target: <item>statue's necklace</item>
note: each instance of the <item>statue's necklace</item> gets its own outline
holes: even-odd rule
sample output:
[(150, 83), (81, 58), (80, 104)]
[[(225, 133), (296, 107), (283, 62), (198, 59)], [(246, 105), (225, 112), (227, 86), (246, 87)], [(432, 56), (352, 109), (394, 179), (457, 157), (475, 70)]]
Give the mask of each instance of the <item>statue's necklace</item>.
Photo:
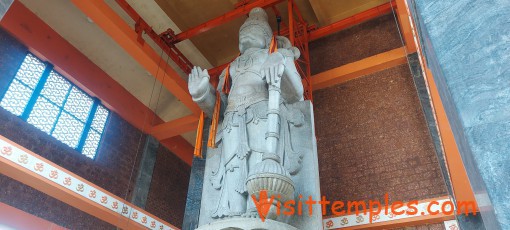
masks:
[(249, 57), (241, 57), (237, 63), (237, 69), (240, 71), (245, 70), (249, 68), (253, 65), (253, 58)]
[(241, 55), (237, 60), (236, 65), (238, 71), (243, 71), (248, 69), (253, 66), (253, 62), (254, 58), (253, 57), (257, 52), (257, 50)]

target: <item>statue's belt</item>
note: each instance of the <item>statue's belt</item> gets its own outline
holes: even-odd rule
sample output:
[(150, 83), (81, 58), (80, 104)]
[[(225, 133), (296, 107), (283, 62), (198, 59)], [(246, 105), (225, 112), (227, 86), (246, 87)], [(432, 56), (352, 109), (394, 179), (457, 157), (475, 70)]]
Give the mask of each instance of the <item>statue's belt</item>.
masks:
[(249, 106), (262, 101), (267, 100), (268, 100), (268, 96), (267, 92), (258, 92), (260, 93), (256, 93), (243, 96), (238, 96), (234, 98), (229, 97), (227, 106), (225, 110), (225, 113), (230, 112), (240, 112), (245, 110)]

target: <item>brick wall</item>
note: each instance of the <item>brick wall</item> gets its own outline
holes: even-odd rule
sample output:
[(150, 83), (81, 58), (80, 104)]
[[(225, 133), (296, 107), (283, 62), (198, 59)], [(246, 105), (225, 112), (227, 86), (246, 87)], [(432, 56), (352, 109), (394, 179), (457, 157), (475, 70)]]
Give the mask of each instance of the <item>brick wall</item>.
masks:
[(28, 49), (18, 42), (12, 37), (6, 33), (3, 29), (0, 28), (0, 83), (0, 96), (2, 96), (7, 89), (12, 77), (16, 74), (17, 70), (21, 65), (24, 58)]
[[(90, 159), (5, 110), (0, 107), (0, 134), (43, 157), (126, 200), (130, 200), (139, 162), (145, 139), (145, 135), (139, 130), (125, 121), (119, 116), (112, 112), (104, 132), (103, 139), (95, 159)], [(27, 212), (71, 229), (114, 229), (116, 228), (96, 218), (5, 176), (0, 175), (0, 201)], [(177, 213), (177, 217), (161, 216), (165, 220), (177, 226), (181, 226), (185, 199), (179, 194), (170, 202), (164, 197), (169, 194), (186, 193), (189, 176), (189, 167), (171, 153), (167, 151), (160, 154), (162, 159), (170, 159), (165, 166), (155, 168), (154, 181), (175, 186), (154, 189), (158, 192), (152, 195), (151, 199), (164, 205), (164, 209), (155, 208), (151, 209), (156, 213)], [(0, 97), (5, 91), (27, 52), (27, 48), (0, 28)], [(169, 170), (173, 170), (171, 175), (165, 175)], [(171, 179), (175, 176), (179, 176), (179, 179)]]
[(377, 18), (341, 31), (319, 39), (312, 42), (309, 45), (311, 61), (311, 69), (312, 75), (343, 65), (384, 52), (397, 48), (402, 47), (402, 42), (398, 34), (399, 32), (396, 26), (393, 15), (388, 14)]
[[(314, 92), (314, 103), (321, 183), (321, 192), (330, 200), (354, 200), (383, 199), (385, 192), (389, 194), (391, 200), (403, 200), (422, 199), (442, 196), (447, 194), (433, 145), (408, 65), (405, 64)], [(314, 61), (316, 71), (323, 71), (379, 53), (402, 46), (392, 15), (387, 15), (314, 42), (310, 46), (310, 55)], [(323, 59), (321, 54), (327, 54), (330, 58)], [(326, 43), (330, 48), (325, 47)]]
[[(179, 226), (182, 224), (185, 210), (187, 193), (191, 167), (182, 161), (175, 155), (170, 152), (164, 147), (159, 146), (156, 161), (146, 206), (146, 210), (155, 215)], [(182, 207), (178, 209), (174, 207)]]

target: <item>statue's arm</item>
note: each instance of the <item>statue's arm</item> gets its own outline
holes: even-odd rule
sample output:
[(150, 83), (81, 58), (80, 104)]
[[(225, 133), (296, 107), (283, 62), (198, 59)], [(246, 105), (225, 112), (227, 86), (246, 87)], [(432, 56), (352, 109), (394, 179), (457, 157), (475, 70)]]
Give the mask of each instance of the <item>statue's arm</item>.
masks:
[(289, 49), (285, 48), (279, 49), (277, 52), (270, 54), (262, 66), (261, 73), (263, 77), (269, 85), (275, 85), (277, 82), (281, 90), (281, 95), (287, 103), (292, 103), (303, 100), (303, 93), (304, 91), (300, 76), (296, 67), (294, 61), (299, 55), (299, 51), (293, 47)]
[(294, 61), (295, 57), (294, 53), (289, 49), (279, 49), (278, 52), (282, 54), (284, 58), (283, 64), (284, 68), (281, 85), (282, 95), (288, 103), (292, 103), (303, 100), (303, 96), (304, 90), (301, 78), (299, 74)]
[[(225, 79), (226, 69), (224, 69), (220, 75), (218, 85), (216, 90), (220, 93), (219, 94), (221, 99), (220, 114), (220, 120), (222, 119), (224, 112), (225, 111), (228, 99), (228, 97), (227, 95), (223, 93), (222, 89), (224, 84)], [(227, 68), (229, 68), (228, 66)]]
[(207, 92), (205, 92), (202, 96), (196, 97), (192, 97), (193, 101), (197, 103), (200, 108), (204, 111), (207, 116), (211, 118), (214, 110), (215, 100), (216, 96), (214, 92), (214, 88), (210, 84), (207, 88)]
[(216, 95), (215, 90), (211, 84), (209, 83), (210, 77), (206, 69), (203, 70), (199, 67), (194, 67), (189, 75), (188, 86), (189, 91), (193, 101), (198, 104), (199, 107), (205, 112), (208, 117), (212, 117), (213, 112), (215, 103)]

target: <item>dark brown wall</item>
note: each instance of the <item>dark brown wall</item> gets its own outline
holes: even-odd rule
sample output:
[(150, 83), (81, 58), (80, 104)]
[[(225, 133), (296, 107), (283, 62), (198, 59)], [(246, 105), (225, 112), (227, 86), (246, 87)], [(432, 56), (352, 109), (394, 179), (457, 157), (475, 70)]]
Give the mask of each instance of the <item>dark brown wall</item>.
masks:
[(384, 52), (397, 48), (402, 47), (402, 43), (392, 14), (389, 14), (349, 28), (314, 41), (309, 44), (311, 61), (311, 69), (312, 75), (343, 65)]
[[(404, 201), (442, 196), (447, 194), (432, 142), (408, 65), (405, 64), (314, 92), (314, 106), (321, 181), (321, 192), (330, 200), (349, 201), (375, 199), (383, 200), (385, 193), (389, 194), (390, 200), (400, 200)], [(329, 57), (315, 61), (315, 71), (323, 71), (379, 53), (402, 46), (393, 18), (390, 14), (312, 43), (311, 57), (319, 57), (326, 52)], [(330, 48), (324, 47), (325, 40)], [(354, 54), (346, 57), (345, 53)]]
[[(105, 128), (104, 134), (95, 159), (90, 159), (17, 117), (0, 107), (0, 134), (47, 159), (126, 200), (130, 200), (138, 167), (146, 136), (137, 129), (112, 112)], [(104, 222), (5, 176), (0, 175), (0, 201), (27, 212), (71, 229), (115, 229), (114, 227)], [(180, 226), (182, 222), (185, 196), (189, 178), (189, 166), (167, 151), (159, 154), (158, 158), (167, 159), (165, 165), (155, 168), (153, 180), (169, 186), (162, 188), (157, 188), (155, 193), (150, 196), (151, 201), (164, 204), (164, 210), (157, 207), (150, 209), (156, 213), (169, 213), (160, 217), (174, 225)], [(0, 97), (4, 93), (26, 54), (27, 48), (0, 28)], [(173, 176), (180, 176), (177, 180)], [(172, 171), (170, 175), (165, 174)], [(173, 198), (168, 200), (167, 196)]]
[(148, 197), (146, 207), (147, 211), (177, 226), (182, 226), (184, 215), (191, 167), (184, 162), (165, 148), (161, 146), (158, 149), (157, 157)]

